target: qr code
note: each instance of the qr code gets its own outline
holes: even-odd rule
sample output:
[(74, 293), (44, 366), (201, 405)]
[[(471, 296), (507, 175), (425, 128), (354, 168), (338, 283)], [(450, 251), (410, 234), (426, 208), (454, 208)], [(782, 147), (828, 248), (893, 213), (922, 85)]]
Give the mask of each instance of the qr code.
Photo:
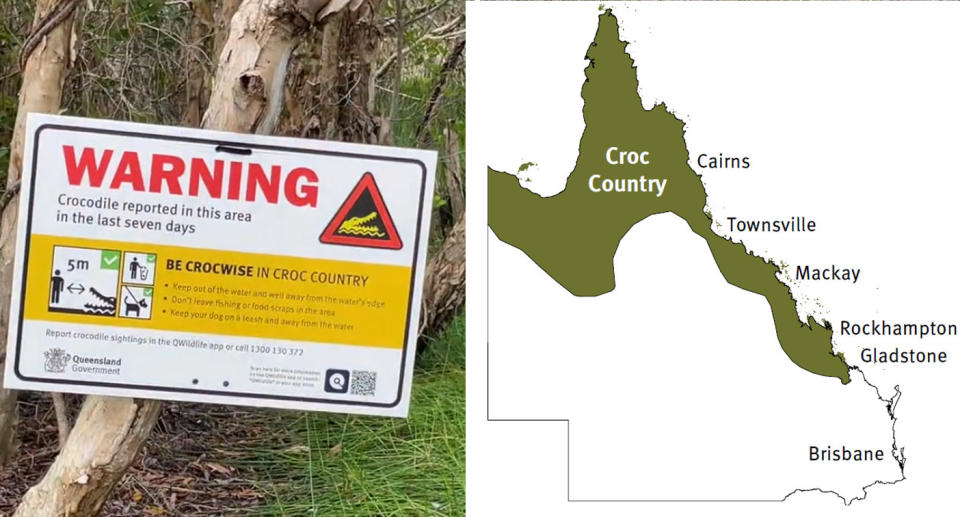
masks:
[(376, 385), (377, 375), (375, 371), (364, 371), (354, 370), (351, 374), (350, 395), (373, 396), (376, 390)]

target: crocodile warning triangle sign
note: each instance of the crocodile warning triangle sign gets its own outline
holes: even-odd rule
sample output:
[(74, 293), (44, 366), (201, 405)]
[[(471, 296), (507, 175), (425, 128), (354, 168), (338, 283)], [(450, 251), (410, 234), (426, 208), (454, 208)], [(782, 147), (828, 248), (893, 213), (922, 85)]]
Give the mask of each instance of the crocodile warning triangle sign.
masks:
[(373, 176), (370, 172), (366, 172), (329, 223), (319, 239), (321, 243), (366, 247), (392, 249), (402, 249), (402, 243)]

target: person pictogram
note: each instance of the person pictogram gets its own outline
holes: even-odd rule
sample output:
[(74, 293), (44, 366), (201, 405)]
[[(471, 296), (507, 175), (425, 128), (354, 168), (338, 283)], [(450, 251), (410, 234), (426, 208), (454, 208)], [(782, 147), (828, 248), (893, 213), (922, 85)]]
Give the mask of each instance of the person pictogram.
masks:
[(51, 304), (59, 304), (60, 299), (60, 295), (64, 289), (64, 279), (60, 275), (60, 270), (58, 269), (54, 271), (54, 275), (51, 279)]
[(139, 269), (144, 268), (138, 261), (135, 256), (129, 266), (130, 272), (130, 280), (137, 280), (137, 274)]

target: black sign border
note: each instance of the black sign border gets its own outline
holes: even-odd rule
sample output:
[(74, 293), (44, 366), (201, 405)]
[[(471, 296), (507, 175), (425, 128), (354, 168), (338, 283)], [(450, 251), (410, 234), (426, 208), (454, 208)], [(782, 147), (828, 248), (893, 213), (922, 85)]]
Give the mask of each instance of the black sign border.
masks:
[[(411, 158), (390, 157), (357, 153), (297, 148), (275, 145), (168, 135), (63, 124), (48, 123), (38, 126), (34, 136), (25, 241), (23, 252), (23, 262), (19, 314), (17, 326), (17, 341), (15, 347), (14, 374), (22, 381), (166, 392), (185, 393), (230, 397), (316, 403), (320, 404), (385, 408), (394, 408), (402, 402), (410, 335), (410, 330), (423, 216), (424, 199), (427, 175), (427, 167), (422, 161)], [(185, 142), (215, 146), (224, 146), (285, 152), (387, 161), (414, 164), (421, 168), (421, 179), (417, 221), (411, 268), (411, 276), (398, 386), (396, 399), (390, 403), (303, 397), (257, 393), (175, 387), (51, 378), (29, 377), (20, 373), (21, 346), (25, 307), (25, 297), (33, 214), (33, 206), (37, 175), (37, 160), (41, 133), (47, 129), (103, 134), (128, 137)]]

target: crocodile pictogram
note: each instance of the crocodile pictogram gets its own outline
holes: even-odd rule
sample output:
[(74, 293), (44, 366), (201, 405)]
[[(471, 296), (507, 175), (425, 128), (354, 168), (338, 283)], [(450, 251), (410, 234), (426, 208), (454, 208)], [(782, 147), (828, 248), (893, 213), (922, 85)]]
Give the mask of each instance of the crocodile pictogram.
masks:
[(367, 215), (362, 217), (352, 217), (344, 221), (338, 228), (336, 233), (372, 237), (384, 237), (386, 234), (377, 227), (364, 224), (378, 218), (377, 212), (372, 212)]

